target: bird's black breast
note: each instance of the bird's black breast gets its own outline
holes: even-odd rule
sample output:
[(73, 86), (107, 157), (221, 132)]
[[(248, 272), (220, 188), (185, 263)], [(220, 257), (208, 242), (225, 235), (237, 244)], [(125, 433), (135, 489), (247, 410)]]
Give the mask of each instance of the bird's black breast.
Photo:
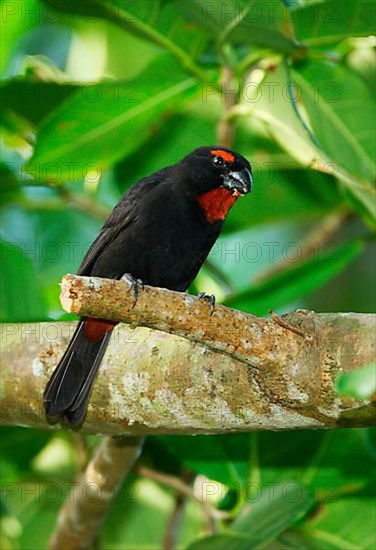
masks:
[(124, 273), (129, 273), (136, 278), (140, 278), (146, 284), (182, 291), (186, 289), (195, 277), (219, 234), (222, 223), (209, 224), (205, 219), (195, 197), (187, 196), (176, 190), (170, 185), (154, 187), (137, 196), (133, 207), (135, 216), (123, 227), (114, 231), (113, 237), (100, 252), (92, 266), (90, 274), (103, 277), (120, 278)]

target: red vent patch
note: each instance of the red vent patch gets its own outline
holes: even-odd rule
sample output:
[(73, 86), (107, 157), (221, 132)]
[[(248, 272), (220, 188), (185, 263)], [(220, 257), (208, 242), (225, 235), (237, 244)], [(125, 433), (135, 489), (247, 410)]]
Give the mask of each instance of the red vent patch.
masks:
[(85, 335), (88, 340), (92, 342), (98, 342), (108, 331), (112, 330), (117, 323), (101, 319), (92, 318), (88, 317), (85, 321), (84, 327)]

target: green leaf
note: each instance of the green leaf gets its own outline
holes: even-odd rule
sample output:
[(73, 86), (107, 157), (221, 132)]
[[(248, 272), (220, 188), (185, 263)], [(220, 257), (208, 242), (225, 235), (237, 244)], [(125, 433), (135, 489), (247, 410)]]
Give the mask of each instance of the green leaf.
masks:
[(342, 396), (346, 396), (346, 395), (354, 397), (358, 399), (369, 399), (376, 391), (376, 362), (372, 362), (352, 372), (342, 372), (337, 379), (336, 384), (336, 388), (338, 395)]
[[(23, 269), (32, 261), (32, 268), (37, 281), (37, 287), (33, 290), (29, 290), (28, 300), (34, 300), (38, 288), (44, 297), (41, 303), (48, 311), (48, 316), (53, 319), (61, 315), (62, 311), (59, 296), (59, 283), (63, 274), (75, 272), (80, 264), (88, 247), (99, 230), (101, 223), (98, 219), (93, 220), (88, 213), (84, 214), (75, 210), (65, 208), (50, 211), (36, 208), (32, 214), (28, 210), (13, 207), (2, 210), (2, 220), (7, 241), (13, 242), (17, 250), (21, 250), (23, 265)], [(19, 271), (19, 278), (21, 285), (24, 271)], [(41, 194), (45, 189), (32, 188)], [(9, 254), (7, 248), (4, 248), (5, 254)], [(29, 196), (23, 204), (28, 204)], [(43, 321), (48, 317), (44, 316)], [(18, 319), (23, 320), (22, 316)]]
[[(54, 523), (59, 509), (69, 494), (69, 483), (44, 482), (39, 480), (28, 480), (26, 476), (18, 484), (14, 485), (13, 492), (10, 486), (9, 494), (5, 494), (5, 498), (8, 503), (10, 508), (20, 523), (21, 527), (17, 536), (13, 539), (11, 548), (18, 547), (27, 550), (39, 548), (47, 548), (49, 539), (52, 537)], [(35, 518), (43, 518), (44, 521), (35, 530)], [(54, 491), (53, 497), (50, 496), (51, 486)]]
[(255, 548), (253, 540), (246, 536), (226, 532), (222, 534), (210, 536), (205, 538), (201, 538), (191, 544), (187, 548), (187, 550), (250, 550)]
[(281, 64), (266, 72), (261, 83), (256, 83), (250, 80), (245, 83), (241, 96), (239, 106), (239, 116), (250, 126), (255, 119), (260, 120), (265, 126), (266, 132), (272, 135), (279, 145), (303, 166), (311, 166), (319, 154), (316, 147), (308, 137), (306, 132), (292, 107), (288, 91), (288, 79), (284, 66)]
[[(373, 182), (375, 167), (375, 136), (373, 126), (373, 115), (375, 108), (367, 86), (354, 73), (343, 67), (320, 63), (307, 62), (293, 73), (293, 84), (289, 79), (285, 68), (281, 65), (274, 71), (267, 72), (260, 88), (255, 92), (254, 83), (250, 82), (245, 84), (238, 113), (247, 120), (249, 116), (261, 120), (279, 143), (291, 156), (304, 166), (315, 166), (332, 174), (343, 183), (346, 189), (358, 202), (354, 205), (362, 216), (365, 209), (372, 220), (376, 219), (376, 194)], [(315, 142), (305, 127), (301, 117), (297, 117), (289, 90), (291, 85), (294, 90), (295, 100), (298, 110), (308, 115), (308, 123), (315, 136)]]
[(246, 534), (251, 537), (263, 542), (274, 540), (278, 535), (294, 525), (304, 517), (314, 506), (316, 502), (314, 494), (309, 488), (302, 484), (297, 485), (295, 481), (285, 481), (272, 488), (274, 489), (270, 492), (265, 491), (261, 497), (254, 505), (248, 504), (231, 525), (231, 530), (242, 534)]
[(313, 542), (301, 529), (298, 528), (287, 531), (280, 535), (276, 540), (262, 548), (264, 550), (320, 550), (320, 547)]
[(0, 160), (0, 195), (3, 206), (6, 202), (10, 201), (10, 202), (20, 197), (20, 183), (16, 175), (14, 169), (16, 164), (4, 162)]
[(16, 322), (41, 321), (47, 319), (47, 314), (44, 296), (39, 282), (37, 278), (33, 264), (26, 251), (10, 242), (0, 239), (0, 243), (2, 262), (1, 282), (0, 291), (0, 316), (1, 322)]
[(69, 83), (45, 82), (34, 82), (25, 77), (17, 77), (7, 80), (0, 81), (0, 97), (1, 101), (0, 114), (0, 125), (6, 124), (8, 111), (12, 111), (26, 120), (36, 125), (48, 114), (55, 109), (64, 101), (72, 97), (75, 92), (85, 93), (87, 86)]
[(188, 547), (188, 550), (253, 550), (257, 549), (274, 550), (320, 550), (317, 546), (312, 544), (310, 540), (299, 532), (291, 531), (285, 534), (281, 535), (280, 539), (275, 540), (270, 544), (265, 545), (261, 543), (261, 545), (255, 544), (255, 541), (244, 535), (236, 534), (228, 532), (197, 540)]
[(208, 33), (220, 43), (256, 45), (266, 48), (274, 49), (279, 52), (287, 53), (297, 50), (301, 47), (295, 40), (293, 34), (293, 27), (281, 2), (274, 2), (267, 4), (262, 0), (246, 1), (208, 2), (204, 0), (186, 0), (179, 2), (179, 7), (188, 18), (198, 24), (200, 28), (206, 29)]
[(298, 485), (294, 482), (285, 482), (273, 488), (273, 494), (265, 492), (255, 504), (246, 505), (235, 521), (231, 524), (228, 532), (223, 535), (201, 539), (189, 546), (189, 550), (198, 550), (202, 548), (221, 550), (232, 548), (242, 550), (263, 548), (266, 544), (273, 541), (282, 533), (303, 519), (315, 504), (315, 499), (312, 491), (303, 485)]
[(296, 299), (301, 298), (319, 288), (329, 281), (358, 256), (364, 248), (364, 244), (362, 240), (357, 239), (346, 243), (338, 245), (329, 242), (318, 255), (287, 270), (274, 276), (263, 283), (252, 287), (248, 290), (233, 297), (227, 298), (224, 303), (233, 308), (251, 312), (256, 315), (264, 315), (271, 309), (276, 309), (291, 303)]
[[(253, 500), (264, 492), (268, 492), (270, 487), (290, 479), (295, 481), (299, 487), (301, 482), (310, 487), (315, 494), (316, 500), (324, 505), (328, 505), (352, 494), (362, 494), (367, 497), (371, 495), (375, 478), (374, 459), (374, 450), (369, 451), (369, 443), (365, 439), (367, 429), (337, 429), (325, 431), (297, 431), (278, 433), (261, 433), (258, 438), (260, 475), (261, 479), (260, 489), (254, 496)], [(349, 456), (353, 457), (351, 461), (347, 460)]]
[(374, 97), (376, 93), (376, 80), (374, 76), (376, 72), (376, 59), (374, 47), (372, 45), (372, 37), (366, 39), (351, 40), (348, 44), (349, 46), (349, 51), (346, 57), (347, 66), (359, 76), (367, 86)]
[[(227, 434), (216, 436), (198, 436), (193, 439), (190, 437), (170, 437), (166, 436), (157, 438), (174, 456), (179, 458), (185, 465), (198, 473), (205, 475), (210, 479), (216, 480), (230, 487), (239, 488), (249, 480), (251, 436), (248, 434)], [(218, 487), (213, 489), (220, 491)]]
[(70, 6), (63, 0), (43, 0), (47, 4), (64, 13), (68, 12), (68, 20), (70, 24), (72, 12), (87, 19), (103, 19), (117, 25), (122, 29), (135, 36), (158, 46), (173, 54), (180, 63), (188, 72), (205, 81), (207, 77), (195, 63), (194, 57), (200, 54), (207, 42), (202, 33), (198, 33), (183, 19), (173, 3), (156, 0), (150, 0), (143, 2), (119, 2), (115, 0), (93, 0), (75, 3)]
[[(105, 522), (101, 536), (103, 548), (109, 549), (128, 550), (142, 549), (149, 550), (160, 550), (166, 533), (166, 523), (175, 505), (175, 493), (170, 491), (163, 486), (143, 478), (134, 479), (132, 475), (127, 477), (116, 497), (116, 502), (111, 508)], [(196, 535), (202, 529), (202, 513), (198, 505), (187, 498), (184, 507), (184, 521), (179, 530), (179, 548), (184, 548)], [(128, 513), (124, 514), (125, 509)]]
[(277, 539), (266, 545), (262, 543), (260, 545), (248, 536), (237, 534), (228, 531), (221, 534), (199, 539), (191, 544), (187, 550), (253, 550), (258, 548), (265, 550), (319, 550), (319, 547), (313, 544), (311, 540), (300, 532), (294, 531), (289, 531), (283, 534)]
[(376, 165), (376, 144), (374, 128), (374, 121), (376, 117), (375, 104), (367, 87), (361, 79), (344, 67), (320, 63), (308, 63), (299, 72), (295, 71), (293, 78), (298, 86), (301, 93), (301, 99), (307, 112), (312, 128), (327, 158), (334, 163), (334, 172), (345, 184), (349, 192), (365, 206), (374, 219), (376, 218), (376, 193), (374, 185), (374, 180)]
[(39, 25), (40, 21), (40, 4), (38, 0), (26, 0), (22, 1), (18, 0), (11, 4), (2, 2), (1, 9), (1, 27), (2, 25), (0, 56), (0, 70), (2, 75), (4, 75), (10, 59), (13, 54), (14, 56), (15, 45), (20, 43), (22, 39), (30, 30)]
[[(35, 455), (40, 452), (50, 439), (50, 435), (44, 431), (40, 430), (26, 430), (20, 427), (6, 426), (1, 427), (2, 449), (2, 457), (8, 459), (19, 469), (19, 474), (22, 478), (26, 472), (29, 476), (32, 471), (32, 461)], [(6, 476), (1, 477), (7, 481), (10, 481)], [(18, 452), (21, 447), (23, 449), (23, 453)]]
[(26, 168), (37, 178), (47, 174), (51, 166), (54, 175), (59, 181), (82, 178), (92, 170), (100, 174), (102, 170), (118, 159), (136, 149), (153, 129), (151, 121), (156, 122), (165, 112), (181, 102), (195, 87), (195, 79), (186, 75), (169, 56), (163, 56), (155, 62), (137, 79), (132, 83), (104, 82), (86, 88), (85, 94), (77, 93), (70, 99), (62, 104), (41, 126), (37, 136), (36, 149)]
[(335, 43), (351, 36), (366, 36), (375, 34), (376, 30), (375, 25), (376, 16), (375, 9), (375, 3), (368, 0), (355, 0), (351, 1), (333, 0), (327, 0), (323, 2), (317, 2), (311, 5), (304, 7), (297, 7), (291, 13), (291, 17), (295, 24), (296, 37), (305, 44), (312, 46)]
[(159, 0), (148, 0), (148, 2), (130, 3), (123, 2), (92, 0), (80, 1), (68, 6), (65, 0), (43, 0), (44, 3), (56, 10), (63, 13), (67, 13), (71, 17), (72, 13), (88, 20), (93, 20), (104, 19), (120, 26), (125, 30), (143, 39), (158, 45), (158, 33), (154, 32), (153, 23), (157, 12), (158, 14), (160, 4)]
[(330, 506), (326, 506), (317, 517), (313, 517), (311, 521), (306, 525), (304, 531), (309, 538), (316, 543), (319, 549), (332, 550), (374, 550), (376, 543), (375, 531), (376, 515), (374, 494), (368, 498), (352, 496), (332, 503)]

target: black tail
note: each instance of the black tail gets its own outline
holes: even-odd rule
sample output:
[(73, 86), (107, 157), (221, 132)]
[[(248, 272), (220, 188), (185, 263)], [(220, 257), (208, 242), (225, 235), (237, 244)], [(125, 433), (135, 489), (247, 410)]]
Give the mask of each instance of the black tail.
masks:
[(71, 340), (63, 356), (52, 375), (46, 387), (44, 394), (44, 403), (46, 414), (50, 417), (60, 416), (62, 420), (76, 426), (80, 425), (84, 419), (90, 392), (95, 376), (107, 347), (112, 331), (107, 332), (98, 342), (91, 342), (85, 337), (84, 328), (85, 317), (79, 323)]

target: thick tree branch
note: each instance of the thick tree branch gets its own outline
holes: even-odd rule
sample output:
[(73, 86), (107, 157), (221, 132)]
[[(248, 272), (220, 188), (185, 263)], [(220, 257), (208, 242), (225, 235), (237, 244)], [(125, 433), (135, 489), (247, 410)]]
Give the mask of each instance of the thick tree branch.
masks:
[[(297, 328), (304, 333), (305, 338), (270, 319), (259, 318), (218, 305), (213, 314), (207, 301), (184, 294), (151, 287), (142, 289), (135, 307), (133, 291), (127, 282), (85, 277), (68, 276), (63, 280), (62, 299), (69, 311), (127, 322), (138, 328), (122, 325), (116, 327), (95, 383), (86, 419), (81, 429), (83, 433), (115, 435), (136, 435), (166, 433), (184, 434), (328, 427), (363, 426), (375, 423), (375, 405), (370, 399), (340, 398), (335, 391), (335, 379), (340, 372), (357, 369), (373, 360), (374, 352), (375, 316), (350, 313), (322, 314), (298, 310), (283, 317), (284, 324)], [(43, 410), (42, 397), (44, 387), (65, 347), (74, 327), (73, 323), (38, 323), (19, 325), (2, 326), (3, 365), (2, 374), (1, 420), (3, 424), (48, 427)]]

